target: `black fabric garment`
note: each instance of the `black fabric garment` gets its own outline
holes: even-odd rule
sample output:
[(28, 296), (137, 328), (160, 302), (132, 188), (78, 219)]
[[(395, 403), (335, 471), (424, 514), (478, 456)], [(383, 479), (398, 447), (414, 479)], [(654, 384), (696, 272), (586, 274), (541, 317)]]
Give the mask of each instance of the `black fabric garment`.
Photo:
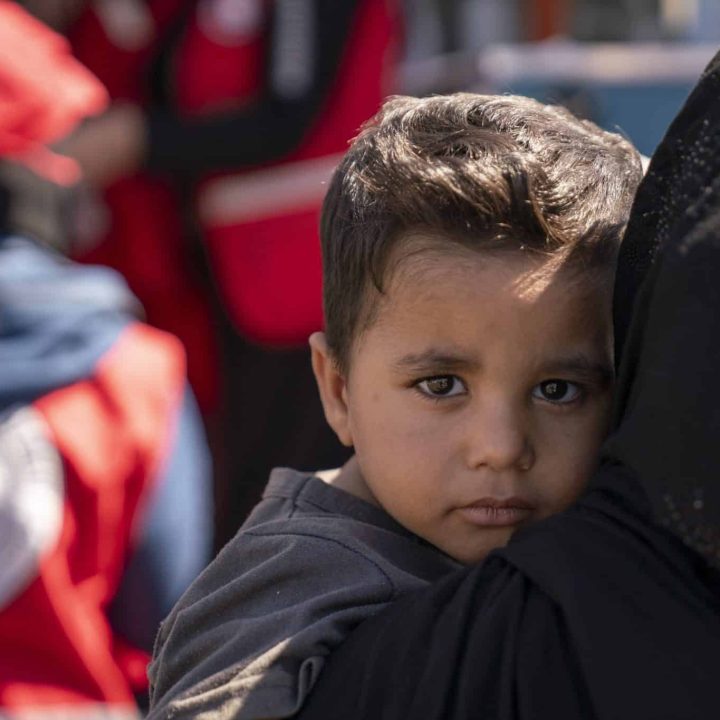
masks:
[[(240, 109), (193, 118), (183, 118), (174, 107), (171, 71), (176, 42), (182, 37), (182, 27), (174, 28), (157, 60), (154, 83), (157, 105), (148, 113), (148, 135), (146, 165), (152, 171), (191, 177), (217, 170), (235, 170), (280, 159), (296, 148), (317, 117), (332, 87), (361, 0), (285, 0), (273, 3), (267, 32), (266, 57), (263, 67), (262, 93), (253, 103)], [(277, 73), (278, 66), (289, 61), (304, 66), (307, 80), (301, 86), (287, 87)]]
[[(671, 234), (680, 237), (698, 227), (700, 218), (698, 212), (709, 203), (717, 203), (717, 194), (706, 190), (715, 179), (720, 136), (717, 131), (720, 121), (720, 104), (717, 99), (720, 88), (719, 62), (717, 55), (709, 64), (678, 115), (671, 124), (664, 139), (654, 153), (646, 175), (638, 191), (626, 232), (626, 238), (621, 247), (615, 287), (614, 318), (617, 360), (626, 345), (626, 339), (632, 318), (631, 310), (658, 249), (663, 243), (667, 243)], [(643, 324), (645, 316), (638, 313), (637, 322)], [(639, 328), (635, 335), (636, 342), (642, 337)], [(624, 403), (619, 403), (620, 411), (624, 410)]]
[(425, 591), (403, 599), (360, 626), (331, 657), (299, 718), (305, 720), (334, 718), (386, 720), (542, 720), (554, 719), (703, 720), (718, 716), (717, 689), (720, 678), (720, 627), (718, 598), (705, 583), (695, 557), (670, 535), (653, 527), (636, 507), (643, 504), (642, 494), (632, 479), (616, 466), (605, 468), (600, 477), (603, 485), (572, 510), (529, 529), (479, 567), (458, 572)]
[(602, 465), (585, 495), (571, 509), (523, 531), (481, 565), (460, 572), (400, 602), (360, 626), (330, 660), (299, 719), (334, 718), (388, 720), (542, 720), (564, 718), (591, 720), (706, 720), (720, 716), (720, 576), (716, 570), (720, 524), (720, 465), (715, 452), (720, 432), (720, 153), (716, 153), (720, 100), (720, 56), (713, 61), (664, 140), (638, 194), (621, 258), (617, 313), (620, 318), (633, 305), (634, 290), (641, 287), (632, 320), (620, 319), (630, 330), (621, 366), (618, 423), (603, 452)]
[(227, 449), (217, 474), (224, 479), (219, 493), (215, 545), (218, 550), (236, 534), (237, 529), (260, 499), (268, 479), (270, 469), (276, 467), (291, 467), (310, 471), (341, 466), (349, 457), (350, 450), (342, 446), (326, 421), (313, 376), (309, 348), (269, 349), (256, 346), (240, 337), (226, 321), (222, 335), (225, 363), (224, 407), (221, 446)]
[[(720, 177), (720, 52), (710, 63), (652, 159), (648, 172), (638, 191), (620, 256), (615, 294), (616, 341), (622, 343), (623, 355), (617, 392), (616, 414), (620, 428), (606, 445), (607, 458), (616, 458), (639, 474), (653, 507), (655, 518), (720, 569), (720, 464), (715, 457), (720, 431)], [(638, 287), (635, 314), (629, 314)]]

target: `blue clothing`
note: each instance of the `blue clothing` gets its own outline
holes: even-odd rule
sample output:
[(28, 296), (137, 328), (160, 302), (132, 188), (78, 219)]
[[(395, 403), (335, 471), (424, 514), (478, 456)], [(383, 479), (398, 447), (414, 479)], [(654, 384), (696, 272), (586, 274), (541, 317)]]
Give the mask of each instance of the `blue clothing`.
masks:
[[(3, 235), (0, 239), (0, 411), (27, 405), (53, 391), (92, 377), (98, 364), (114, 346), (123, 330), (136, 322), (141, 308), (121, 277), (110, 269), (76, 264), (27, 238)], [(138, 537), (110, 616), (117, 632), (137, 647), (150, 651), (160, 621), (210, 557), (212, 537), (211, 467), (201, 422), (189, 388), (172, 424), (169, 443), (141, 517), (137, 519)]]

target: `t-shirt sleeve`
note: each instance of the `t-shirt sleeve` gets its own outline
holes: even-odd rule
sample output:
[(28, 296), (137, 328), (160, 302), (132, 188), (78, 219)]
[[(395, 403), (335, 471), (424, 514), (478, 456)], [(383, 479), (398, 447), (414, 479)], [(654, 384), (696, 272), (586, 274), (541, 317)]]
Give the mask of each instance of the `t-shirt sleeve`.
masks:
[(344, 640), (353, 627), (393, 599), (396, 588), (380, 566), (348, 543), (310, 534), (266, 534), (259, 530), (241, 532), (223, 551), (191, 587), (160, 628), (149, 673), (151, 684), (151, 719), (208, 717), (241, 720), (288, 717), (296, 713), (317, 677), (329, 652)]

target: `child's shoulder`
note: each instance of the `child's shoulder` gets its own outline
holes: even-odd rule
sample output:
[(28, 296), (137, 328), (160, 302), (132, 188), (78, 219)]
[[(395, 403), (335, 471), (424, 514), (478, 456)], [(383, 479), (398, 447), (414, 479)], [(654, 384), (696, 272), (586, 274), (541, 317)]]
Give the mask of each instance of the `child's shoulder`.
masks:
[(325, 571), (330, 567), (352, 563), (353, 573), (359, 575), (389, 577), (389, 583), (394, 585), (396, 574), (409, 572), (431, 580), (448, 568), (449, 559), (433, 547), (421, 541), (382, 509), (323, 481), (316, 475), (280, 468), (273, 472), (261, 502), (223, 552), (232, 554), (234, 567), (245, 556), (252, 555), (254, 563), (266, 554), (275, 559), (286, 558), (304, 565), (306, 560)]
[(272, 473), (261, 500), (224, 551), (242, 553), (248, 545), (272, 544), (275, 538), (281, 538), (294, 550), (325, 545), (348, 551), (372, 554), (386, 544), (405, 540), (410, 534), (388, 515), (385, 511), (323, 481), (317, 474), (300, 472), (287, 468), (276, 468)]
[(213, 686), (214, 697), (227, 695), (227, 702), (239, 703), (242, 717), (255, 717), (253, 708), (270, 703), (274, 713), (257, 715), (263, 717), (284, 716), (304, 694), (299, 684), (308, 663), (319, 668), (325, 655), (343, 640), (349, 629), (405, 592), (417, 588), (455, 568), (455, 563), (430, 546), (424, 545), (379, 510), (314, 478), (289, 477), (293, 482), (269, 484), (263, 502), (185, 594), (160, 629), (151, 674), (158, 699), (167, 693), (167, 702), (194, 713), (203, 709), (205, 683)]
[(381, 510), (326, 484), (316, 477), (290, 471), (281, 474), (290, 483), (270, 483), (263, 500), (240, 529), (187, 590), (165, 623), (166, 633), (178, 614), (206, 613), (210, 600), (231, 608), (236, 618), (255, 617), (293, 608), (322, 607), (342, 596), (356, 599), (361, 604), (389, 602), (399, 595), (440, 577), (457, 566), (454, 561), (407, 531)]

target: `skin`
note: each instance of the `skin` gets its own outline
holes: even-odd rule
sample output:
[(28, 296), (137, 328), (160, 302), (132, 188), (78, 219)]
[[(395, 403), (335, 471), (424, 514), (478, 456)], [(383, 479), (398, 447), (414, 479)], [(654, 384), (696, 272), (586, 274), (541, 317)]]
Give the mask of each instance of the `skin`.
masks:
[(60, 32), (64, 31), (73, 21), (83, 9), (87, 3), (87, 0), (22, 0), (19, 4), (23, 6), (27, 11), (52, 28)]
[[(61, 154), (71, 157), (79, 164), (86, 182), (96, 187), (105, 187), (120, 178), (131, 174), (140, 168), (146, 153), (146, 121), (142, 110), (134, 104), (118, 101), (100, 116), (88, 119), (68, 136), (55, 144), (54, 149)], [(20, 4), (29, 12), (48, 26), (61, 33), (69, 28), (87, 5), (87, 0), (24, 0)], [(115, 13), (124, 10), (124, 15), (129, 17), (132, 24), (133, 9), (139, 0), (111, 0)]]
[[(355, 339), (346, 376), (339, 372), (322, 333), (311, 336), (313, 364), (328, 421), (344, 444), (355, 447), (355, 456), (338, 474), (325, 478), (335, 485), (385, 509), (396, 521), (464, 564), (480, 562), (492, 549), (505, 545), (517, 529), (565, 509), (578, 497), (597, 463), (598, 451), (607, 429), (612, 387), (611, 299), (608, 283), (570, 274), (554, 263), (518, 254), (483, 254), (464, 249), (442, 250), (437, 237), (437, 245), (399, 258), (371, 326)], [(412, 236), (402, 246), (413, 248)]]
[(96, 187), (105, 187), (120, 178), (131, 174), (140, 168), (146, 151), (146, 128), (144, 115), (138, 106), (126, 103), (116, 103), (100, 116), (89, 119), (71, 134), (56, 145), (55, 149), (59, 152), (75, 159), (81, 167), (85, 181)]

